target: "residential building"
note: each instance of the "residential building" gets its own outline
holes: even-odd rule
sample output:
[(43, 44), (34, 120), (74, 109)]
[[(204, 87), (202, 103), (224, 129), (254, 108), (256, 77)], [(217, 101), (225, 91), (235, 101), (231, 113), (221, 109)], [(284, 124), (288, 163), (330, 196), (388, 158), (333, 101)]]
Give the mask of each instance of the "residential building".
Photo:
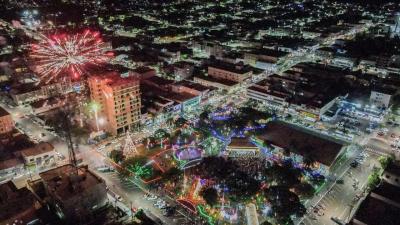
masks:
[(11, 88), (10, 94), (12, 99), (17, 105), (28, 104), (42, 99), (46, 99), (51, 97), (63, 95), (73, 92), (81, 92), (86, 88), (82, 82), (74, 82), (70, 80), (66, 80), (65, 82), (56, 82), (47, 84), (37, 83), (29, 83), (19, 84)]
[(20, 153), (24, 161), (27, 166), (38, 167), (46, 166), (55, 165), (56, 159), (56, 152), (53, 145), (47, 142), (41, 142), (33, 147), (21, 150)]
[(15, 175), (19, 174), (24, 171), (24, 163), (20, 160), (19, 159), (14, 157), (14, 158), (7, 159), (2, 161), (0, 161), (0, 180), (6, 179), (11, 177), (15, 177)]
[(0, 185), (0, 224), (4, 225), (13, 224), (30, 224), (38, 219), (36, 212), (38, 204), (33, 194), (25, 187), (18, 189), (13, 182), (9, 181)]
[(385, 182), (398, 187), (400, 188), (400, 165), (394, 163), (390, 163), (385, 170), (383, 174), (382, 178)]
[(41, 183), (44, 187), (47, 201), (50, 207), (55, 210), (57, 215), (62, 219), (65, 219), (69, 221), (85, 221), (85, 219), (91, 218), (92, 213), (106, 205), (108, 200), (105, 181), (96, 175), (85, 167), (76, 167), (70, 164), (68, 164), (40, 173), (40, 180), (34, 183)]
[(234, 64), (218, 61), (217, 61), (212, 63), (212, 64), (208, 66), (208, 76), (210, 76), (216, 79), (228, 80), (240, 83), (247, 79), (249, 79), (253, 74), (252, 68), (248, 66), (243, 65), (243, 63)]
[(11, 114), (1, 107), (0, 108), (0, 134), (3, 134), (11, 132), (14, 128), (14, 122), (12, 118)]
[(46, 99), (42, 99), (32, 103), (31, 104), (33, 114), (37, 115), (45, 113), (49, 111), (63, 107), (67, 102), (67, 97), (66, 99), (63, 95), (62, 97), (53, 97)]
[(129, 71), (129, 76), (130, 76), (134, 77), (139, 80), (144, 80), (150, 78), (154, 76), (156, 76), (156, 70), (153, 69), (148, 67), (139, 67), (133, 70)]
[(400, 166), (396, 162), (388, 165), (383, 174), (381, 183), (369, 193), (361, 203), (358, 208), (350, 222), (349, 225), (398, 225), (398, 216), (400, 213), (400, 185), (399, 181), (400, 175)]
[[(103, 76), (91, 76), (88, 80), (92, 101), (93, 101), (101, 105), (101, 107), (97, 113), (97, 121), (95, 121), (97, 125), (102, 121), (104, 122), (101, 127), (111, 134), (116, 135), (126, 132), (129, 130), (133, 130), (138, 128), (140, 124), (140, 110), (141, 106), (139, 80), (133, 77), (122, 78), (118, 73), (110, 73)], [(155, 78), (153, 77), (149, 79)]]
[(194, 64), (189, 62), (181, 61), (172, 65), (173, 67), (175, 80), (180, 81), (185, 79), (189, 79), (193, 74), (194, 68)]

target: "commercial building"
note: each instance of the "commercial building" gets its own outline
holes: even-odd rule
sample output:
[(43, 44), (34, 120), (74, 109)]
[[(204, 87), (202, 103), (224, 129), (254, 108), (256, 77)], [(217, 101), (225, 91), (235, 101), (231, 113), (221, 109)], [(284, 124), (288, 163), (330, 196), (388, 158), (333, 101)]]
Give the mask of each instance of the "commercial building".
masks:
[(1, 107), (0, 108), (0, 134), (3, 134), (11, 132), (14, 128), (14, 122), (12, 118), (11, 114)]
[(10, 93), (11, 97), (16, 104), (19, 105), (32, 103), (39, 100), (43, 99), (47, 99), (51, 97), (63, 95), (73, 92), (79, 92), (83, 91), (85, 87), (83, 83), (79, 82), (72, 82), (71, 80), (67, 80), (63, 82), (58, 82), (46, 84), (30, 83), (25, 83), (16, 85), (12, 87)]
[(243, 65), (243, 63), (233, 64), (220, 61), (216, 61), (212, 63), (212, 64), (208, 66), (208, 75), (212, 77), (217, 79), (228, 80), (240, 83), (249, 78), (252, 76), (253, 72), (251, 67)]
[(230, 143), (226, 148), (226, 152), (229, 157), (242, 157), (244, 156), (253, 157), (257, 156), (260, 152), (260, 151), (259, 147), (254, 144), (247, 138), (232, 138)]
[(129, 130), (137, 129), (140, 124), (140, 110), (141, 106), (139, 81), (134, 77), (121, 78), (118, 73), (110, 73), (103, 76), (91, 76), (88, 80), (92, 100), (101, 106), (97, 113), (96, 124), (105, 129), (105, 130), (113, 135), (123, 133)]
[(333, 167), (346, 152), (346, 147), (341, 144), (315, 135), (316, 134), (309, 133), (296, 126), (274, 121), (267, 124), (263, 134), (256, 136), (255, 141), (267, 146), (266, 149), (267, 154), (269, 154), (274, 157), (284, 159), (288, 157), (294, 160), (297, 164), (305, 166), (304, 161), (305, 158), (312, 161), (311, 168), (315, 169), (325, 176), (329, 175)]
[(232, 91), (237, 88), (240, 87), (240, 83), (233, 81), (225, 79), (217, 79), (210, 76), (195, 76), (193, 80), (195, 82), (208, 87), (212, 87), (217, 88), (221, 90), (224, 90), (229, 92)]
[(371, 91), (370, 99), (371, 103), (377, 107), (382, 108), (388, 108), (391, 102), (391, 98), (396, 94), (397, 90), (393, 89), (383, 88), (376, 88)]
[(281, 110), (283, 110), (288, 107), (288, 113), (293, 114), (300, 115), (306, 119), (312, 121), (316, 121), (333, 105), (340, 93), (335, 91), (334, 83), (322, 80), (322, 77), (316, 75), (294, 71), (287, 71), (282, 75), (273, 74), (266, 79), (259, 82), (251, 86), (247, 90), (247, 94), (248, 98), (261, 102)]
[(92, 213), (101, 208), (107, 204), (107, 193), (105, 181), (93, 173), (85, 167), (75, 167), (69, 164), (38, 174), (41, 179), (34, 184), (42, 183), (46, 193), (46, 198), (49, 205), (61, 219), (65, 219), (71, 221), (83, 221), (91, 216)]
[(20, 154), (23, 159), (25, 163), (28, 167), (31, 166), (35, 167), (48, 166), (54, 164), (55, 164), (56, 158), (56, 153), (53, 145), (47, 142), (42, 142), (31, 148), (24, 149), (20, 151)]
[(249, 52), (244, 53), (244, 61), (245, 63), (260, 69), (267, 69), (273, 67), (281, 58), (285, 57), (288, 53), (286, 52), (262, 48), (264, 49), (256, 49)]

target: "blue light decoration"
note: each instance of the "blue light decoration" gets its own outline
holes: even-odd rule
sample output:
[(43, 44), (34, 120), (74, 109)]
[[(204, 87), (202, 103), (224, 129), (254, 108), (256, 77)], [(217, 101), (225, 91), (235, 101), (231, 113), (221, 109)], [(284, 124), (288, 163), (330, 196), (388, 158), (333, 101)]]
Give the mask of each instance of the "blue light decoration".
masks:
[(72, 87), (74, 92), (79, 93), (81, 92), (81, 85), (79, 84), (74, 84)]

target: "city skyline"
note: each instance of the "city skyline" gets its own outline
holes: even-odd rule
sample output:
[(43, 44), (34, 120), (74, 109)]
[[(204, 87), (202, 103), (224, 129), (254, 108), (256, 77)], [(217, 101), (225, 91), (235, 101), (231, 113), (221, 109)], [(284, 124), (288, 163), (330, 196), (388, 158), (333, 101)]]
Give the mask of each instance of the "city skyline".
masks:
[(114, 0), (5, 0), (0, 6), (0, 224), (103, 225), (381, 225), (398, 225), (397, 216), (400, 212), (400, 6), (395, 0), (264, 0), (260, 1), (242, 0), (152, 0), (136, 1)]

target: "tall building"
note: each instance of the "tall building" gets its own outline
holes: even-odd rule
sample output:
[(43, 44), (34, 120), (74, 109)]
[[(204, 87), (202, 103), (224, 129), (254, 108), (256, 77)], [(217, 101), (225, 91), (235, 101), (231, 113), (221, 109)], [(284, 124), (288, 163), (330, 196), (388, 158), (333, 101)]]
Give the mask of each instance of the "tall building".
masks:
[(12, 131), (14, 128), (14, 124), (13, 120), (11, 116), (7, 111), (0, 107), (0, 134), (8, 133)]
[(88, 80), (92, 100), (100, 105), (100, 108), (97, 113), (96, 117), (96, 122), (98, 127), (100, 126), (113, 135), (117, 135), (127, 131), (137, 129), (140, 123), (140, 110), (141, 106), (139, 81), (137, 79), (130, 77), (126, 78), (122, 78), (119, 74), (114, 72), (115, 73), (110, 73), (103, 76), (91, 76)]
[[(60, 219), (66, 220), (71, 222), (67, 224), (79, 224), (90, 220), (94, 213), (108, 204), (106, 182), (91, 171), (86, 167), (76, 167), (70, 164), (68, 164), (40, 173), (40, 179), (29, 183), (31, 187), (38, 196), (44, 197), (41, 201), (45, 199), (50, 209), (52, 209)], [(39, 194), (43, 189), (35, 189), (39, 186), (42, 186), (45, 193)]]

